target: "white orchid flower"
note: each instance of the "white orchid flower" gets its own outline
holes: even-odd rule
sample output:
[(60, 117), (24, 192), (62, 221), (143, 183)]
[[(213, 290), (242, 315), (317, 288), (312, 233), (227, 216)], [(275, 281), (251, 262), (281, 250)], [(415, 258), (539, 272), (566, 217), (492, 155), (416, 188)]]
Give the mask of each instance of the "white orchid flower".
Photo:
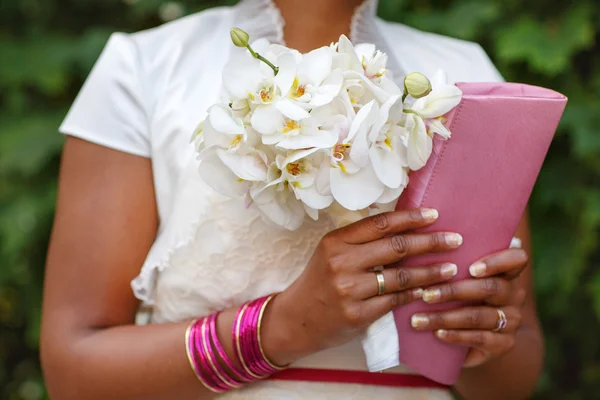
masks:
[[(338, 69), (332, 71), (333, 53), (329, 47), (322, 47), (300, 57), (293, 54), (283, 55), (278, 58), (280, 65), (280, 71), (276, 77), (283, 96), (293, 100), (297, 106), (307, 110), (328, 104), (336, 97), (342, 88), (343, 80), (342, 71)], [(282, 76), (282, 67), (285, 72)]]
[(450, 138), (451, 133), (444, 125), (445, 120), (443, 116), (459, 104), (462, 99), (462, 92), (458, 87), (447, 83), (446, 74), (440, 69), (431, 80), (432, 90), (428, 95), (415, 101), (408, 109), (405, 123), (405, 127), (408, 132), (408, 138), (407, 143), (409, 168), (416, 171), (425, 165), (431, 154), (433, 145), (433, 136), (437, 133), (444, 139)]
[(351, 126), (348, 136), (340, 143), (336, 144), (332, 151), (329, 186), (334, 199), (345, 208), (351, 210), (361, 210), (371, 205), (383, 194), (385, 186), (377, 177), (371, 163), (365, 164), (363, 160), (368, 159), (368, 150), (367, 135), (379, 116), (379, 107), (376, 101), (372, 101), (359, 110)]
[(200, 175), (207, 184), (216, 191), (228, 197), (238, 197), (246, 195), (255, 182), (262, 182), (267, 180), (268, 174), (267, 158), (263, 152), (246, 146), (240, 149), (236, 152), (232, 152), (222, 148), (217, 145), (213, 145), (203, 150), (198, 157), (200, 161), (199, 170)]
[[(432, 90), (428, 95), (415, 101), (410, 109), (419, 116), (425, 120), (430, 120), (440, 118), (454, 108), (461, 102), (462, 96), (462, 91), (456, 86), (452, 84), (448, 84), (446, 74), (441, 70), (438, 71), (431, 80)], [(443, 126), (443, 120), (439, 119), (436, 121), (432, 121), (427, 124), (437, 133), (446, 138), (450, 138), (450, 132), (447, 128)]]
[(323, 126), (305, 110), (294, 105), (290, 99), (282, 99), (275, 103), (273, 107), (261, 106), (257, 107), (251, 118), (251, 123), (253, 128), (262, 135), (262, 140), (265, 145), (275, 145), (283, 149), (294, 150), (314, 147), (319, 148), (330, 148), (338, 141), (338, 135), (336, 131)]
[(378, 119), (371, 129), (368, 138), (368, 142), (371, 143), (369, 150), (369, 160), (372, 164), (378, 179), (387, 187), (391, 189), (403, 189), (407, 182), (405, 168), (408, 167), (408, 158), (406, 142), (408, 135), (406, 128), (397, 124), (404, 118), (402, 109), (403, 105), (401, 96), (397, 95), (392, 97), (385, 103), (381, 106)]
[(376, 49), (375, 45), (363, 43), (364, 44), (359, 44), (354, 48), (361, 63), (362, 68), (365, 74), (369, 79), (373, 80), (381, 78), (388, 71), (386, 67), (388, 59), (388, 55)]
[(287, 157), (279, 154), (269, 168), (268, 175), (268, 183), (261, 185), (250, 190), (250, 195), (254, 202), (264, 215), (277, 224), (291, 230), (297, 229), (301, 225), (305, 212), (315, 219), (318, 218), (318, 210), (326, 208), (332, 204), (334, 198), (330, 195), (321, 195), (316, 188), (316, 181), (318, 172), (325, 154), (317, 149), (307, 149), (288, 153)]
[(235, 117), (233, 111), (228, 107), (222, 104), (216, 104), (209, 109), (207, 118), (201, 123), (195, 134), (195, 142), (200, 150), (208, 147), (215, 146), (231, 151), (235, 151), (244, 143), (248, 143), (248, 133), (241, 118)]

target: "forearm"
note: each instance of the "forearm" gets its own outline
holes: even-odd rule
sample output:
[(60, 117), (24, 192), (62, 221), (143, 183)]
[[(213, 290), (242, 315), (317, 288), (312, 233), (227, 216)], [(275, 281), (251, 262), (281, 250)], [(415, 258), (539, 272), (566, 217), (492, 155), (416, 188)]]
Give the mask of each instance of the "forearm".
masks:
[(544, 348), (542, 335), (537, 328), (524, 327), (517, 333), (515, 345), (511, 351), (505, 355), (478, 367), (464, 369), (455, 387), (461, 398), (465, 400), (477, 400), (481, 399), (492, 400), (516, 400), (527, 399), (534, 389), (542, 369)]
[[(213, 399), (214, 393), (203, 386), (196, 377), (188, 360), (185, 347), (185, 333), (190, 321), (178, 323), (159, 324), (143, 326), (126, 325), (87, 331), (78, 335), (68, 343), (46, 343), (42, 350), (45, 373), (48, 383), (49, 390), (53, 400), (67, 400), (76, 399), (97, 400), (174, 399)], [(270, 306), (265, 316), (263, 335), (264, 344), (277, 362), (291, 362), (293, 358), (285, 347), (289, 342), (269, 333), (275, 330), (282, 330), (278, 325), (279, 317), (271, 317)], [(217, 327), (219, 339), (230, 359), (236, 362), (233, 350), (231, 329), (237, 309), (229, 309), (219, 315)]]

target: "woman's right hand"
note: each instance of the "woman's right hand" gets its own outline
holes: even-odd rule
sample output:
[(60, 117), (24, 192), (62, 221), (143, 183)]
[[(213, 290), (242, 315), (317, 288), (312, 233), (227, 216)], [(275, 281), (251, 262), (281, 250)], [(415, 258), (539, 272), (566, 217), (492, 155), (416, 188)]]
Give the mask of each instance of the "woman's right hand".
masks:
[[(446, 264), (418, 267), (388, 267), (383, 272), (385, 279), (385, 294), (379, 295), (376, 275), (373, 271), (374, 267), (394, 264), (407, 257), (428, 253), (454, 250), (462, 244), (462, 237), (455, 233), (410, 233), (416, 229), (431, 225), (438, 217), (437, 211), (428, 209), (384, 213), (370, 217), (331, 232), (322, 238), (302, 275), (287, 289), (274, 299), (265, 316), (265, 323), (271, 326), (263, 331), (263, 335), (270, 336), (266, 343), (279, 343), (278, 348), (288, 348), (287, 354), (265, 350), (275, 363), (282, 365), (320, 350), (342, 344), (358, 336), (373, 322), (394, 309), (420, 298), (422, 292), (421, 288), (449, 280), (456, 275), (457, 267), (452, 264)], [(286, 346), (281, 346), (281, 340), (286, 341)]]

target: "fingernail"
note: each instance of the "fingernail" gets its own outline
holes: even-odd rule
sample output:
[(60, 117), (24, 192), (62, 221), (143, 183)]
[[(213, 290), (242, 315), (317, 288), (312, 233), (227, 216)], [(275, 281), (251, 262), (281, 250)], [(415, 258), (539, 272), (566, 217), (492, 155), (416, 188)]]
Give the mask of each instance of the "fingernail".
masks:
[(448, 332), (446, 330), (440, 329), (441, 330), (437, 330), (435, 333), (438, 338), (442, 338), (442, 339), (446, 337)]
[(461, 235), (457, 233), (447, 233), (445, 236), (445, 240), (447, 244), (451, 247), (456, 248), (462, 245), (463, 241), (463, 239)]
[(441, 273), (442, 277), (447, 279), (450, 278), (454, 277), (457, 273), (458, 272), (456, 264), (449, 263), (447, 264), (442, 265), (441, 269)]
[(429, 323), (429, 319), (427, 316), (420, 314), (416, 314), (411, 317), (411, 324), (413, 328), (422, 328), (426, 327)]
[(435, 209), (422, 209), (421, 211), (422, 217), (426, 220), (430, 221), (437, 220), (439, 216), (439, 214), (437, 210)]
[(439, 289), (428, 289), (423, 292), (422, 297), (424, 301), (430, 303), (440, 299), (441, 295), (441, 290)]
[(486, 268), (486, 264), (480, 261), (473, 263), (469, 268), (469, 271), (472, 276), (475, 277), (483, 276), (485, 274)]
[(414, 299), (420, 299), (422, 297), (424, 290), (420, 288), (416, 288), (418, 289), (414, 289), (412, 293)]

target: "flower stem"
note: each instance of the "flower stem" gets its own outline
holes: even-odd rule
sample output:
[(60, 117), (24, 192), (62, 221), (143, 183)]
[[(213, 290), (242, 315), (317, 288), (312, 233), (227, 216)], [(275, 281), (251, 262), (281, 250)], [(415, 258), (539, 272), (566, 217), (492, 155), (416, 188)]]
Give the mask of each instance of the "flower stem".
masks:
[(275, 77), (279, 73), (279, 68), (271, 63), (271, 62), (253, 50), (249, 44), (246, 47), (250, 52), (253, 57), (263, 62), (271, 68), (273, 69)]

